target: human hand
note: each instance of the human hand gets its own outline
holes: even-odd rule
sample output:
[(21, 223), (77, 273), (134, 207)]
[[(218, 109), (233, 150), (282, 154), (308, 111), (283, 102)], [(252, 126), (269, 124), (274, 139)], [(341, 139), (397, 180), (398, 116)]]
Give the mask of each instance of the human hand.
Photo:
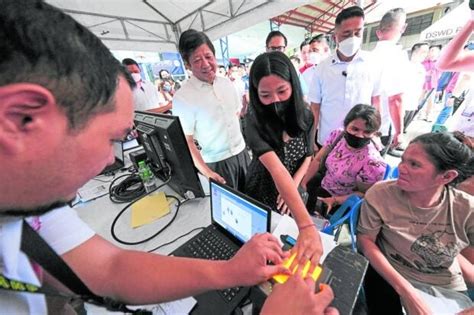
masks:
[[(254, 236), (237, 252), (235, 256), (228, 261), (228, 273), (230, 277), (234, 277), (236, 285), (249, 286), (257, 284), (267, 280), (272, 276), (279, 273), (284, 274), (289, 274), (289, 270), (282, 265), (283, 259), (289, 256), (289, 252), (283, 252), (277, 239), (269, 233), (263, 233)], [(274, 265), (268, 265), (266, 261), (272, 261)]]
[(320, 200), (326, 204), (327, 205), (327, 209), (325, 214), (323, 215), (328, 215), (331, 211), (337, 204), (336, 198), (332, 196), (330, 197), (318, 197), (318, 200)]
[(390, 146), (391, 148), (395, 148), (400, 145), (403, 141), (403, 135), (399, 132), (395, 132), (393, 137), (392, 144)]
[(224, 178), (217, 173), (212, 171), (208, 171), (210, 172), (205, 175), (209, 178), (207, 179), (212, 179), (219, 183), (224, 184), (226, 184), (226, 182)]
[(470, 307), (470, 308), (462, 310), (461, 312), (457, 313), (457, 315), (470, 315), (474, 314), (474, 307)]
[(297, 255), (290, 267), (291, 271), (297, 265), (304, 268), (304, 264), (310, 259), (312, 266), (309, 271), (310, 273), (318, 264), (323, 251), (321, 239), (319, 233), (313, 224), (302, 229), (300, 229), (296, 244), (291, 251), (293, 253), (297, 252)]
[(285, 215), (285, 214), (290, 215), (291, 213), (290, 209), (288, 207), (283, 199), (280, 194), (278, 194), (277, 201), (277, 210), (281, 211), (280, 212), (280, 214)]
[(430, 308), (425, 302), (419, 295), (414, 288), (410, 288), (407, 292), (400, 295), (401, 302), (406, 311), (410, 315), (427, 315), (433, 313)]
[(340, 313), (334, 308), (328, 306), (334, 298), (333, 290), (327, 285), (320, 285), (320, 291), (316, 294), (314, 293), (315, 289), (315, 282), (309, 277), (302, 279), (301, 274), (297, 272), (296, 274), (291, 276), (284, 284), (274, 286), (272, 292), (266, 301), (261, 311), (261, 314), (315, 314), (336, 315)]

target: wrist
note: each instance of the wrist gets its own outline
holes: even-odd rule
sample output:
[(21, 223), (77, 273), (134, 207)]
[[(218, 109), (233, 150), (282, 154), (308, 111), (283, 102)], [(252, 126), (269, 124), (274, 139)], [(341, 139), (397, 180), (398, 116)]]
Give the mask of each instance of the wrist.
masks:
[(301, 231), (309, 229), (313, 227), (314, 228), (317, 226), (313, 223), (307, 223), (309, 224), (305, 224), (298, 227), (299, 231), (301, 232)]

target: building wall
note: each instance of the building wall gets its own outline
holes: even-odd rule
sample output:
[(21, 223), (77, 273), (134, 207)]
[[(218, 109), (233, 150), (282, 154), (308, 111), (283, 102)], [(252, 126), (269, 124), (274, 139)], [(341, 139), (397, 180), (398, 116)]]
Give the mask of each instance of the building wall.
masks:
[[(458, 3), (452, 3), (441, 6), (429, 8), (428, 9), (408, 14), (407, 17), (407, 29), (405, 33), (410, 33), (401, 37), (400, 43), (404, 49), (409, 50), (412, 46), (420, 41), (420, 35), (422, 31), (434, 23), (446, 14), (445, 12), (451, 8), (455, 7)], [(368, 24), (365, 27), (363, 45), (362, 47), (366, 50), (371, 50), (375, 47), (377, 40), (375, 34), (375, 30), (377, 29), (379, 22)], [(432, 41), (428, 44), (440, 44), (445, 45), (448, 41), (448, 39), (444, 40)]]

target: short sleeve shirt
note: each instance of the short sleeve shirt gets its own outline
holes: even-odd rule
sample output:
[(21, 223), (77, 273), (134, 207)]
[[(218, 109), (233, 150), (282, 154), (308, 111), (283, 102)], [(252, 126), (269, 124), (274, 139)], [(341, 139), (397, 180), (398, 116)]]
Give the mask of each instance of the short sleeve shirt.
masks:
[[(380, 97), (380, 107), (381, 123), (380, 132), (385, 136), (389, 134), (389, 130), (391, 123), (391, 118), (388, 101), (389, 97), (396, 95), (406, 93), (408, 83), (413, 78), (407, 75), (408, 73), (409, 62), (407, 54), (403, 51), (401, 46), (391, 41), (378, 41), (372, 53), (373, 70), (379, 73)], [(402, 100), (405, 101), (405, 96)]]
[[(92, 237), (94, 233), (77, 215), (75, 211), (68, 207), (64, 207), (52, 211), (42, 216), (28, 218), (27, 221), (53, 249), (59, 256), (70, 250), (78, 246)], [(0, 219), (0, 273), (12, 279), (22, 281), (36, 285), (41, 285), (40, 281), (28, 258), (20, 249), (22, 225), (22, 220), (17, 218), (9, 217), (4, 217)], [(47, 314), (46, 305), (44, 296), (40, 294), (28, 294), (5, 291), (2, 290), (0, 297), (0, 308), (3, 314)]]
[[(386, 164), (374, 144), (371, 142), (365, 147), (358, 149), (349, 148), (343, 136), (337, 143), (327, 157), (326, 162), (326, 173), (322, 181), (321, 186), (334, 196), (337, 196), (350, 194), (357, 190), (356, 183), (372, 184), (382, 179), (386, 168)], [(339, 129), (332, 132), (329, 137), (324, 146), (328, 146), (334, 142), (344, 130)]]
[(135, 110), (139, 110), (144, 111), (166, 105), (166, 101), (163, 96), (159, 93), (157, 89), (151, 82), (147, 81), (142, 81), (139, 88), (138, 85), (133, 91), (133, 96), (134, 100)]
[(339, 59), (336, 52), (331, 56), (322, 61), (316, 68), (309, 91), (308, 99), (311, 103), (320, 103), (320, 113), (318, 131), (318, 143), (323, 144), (327, 139), (332, 131), (342, 127), (344, 118), (351, 108), (358, 104), (365, 104), (370, 105), (372, 101), (372, 97), (380, 95), (380, 90), (378, 73), (374, 70), (373, 65), (370, 61), (370, 52), (363, 51), (359, 51), (355, 56), (351, 62), (344, 62)]
[(245, 150), (245, 143), (241, 132), (239, 118), (242, 101), (230, 80), (226, 78), (216, 77), (213, 84), (201, 81), (193, 76), (183, 84), (183, 85), (175, 94), (173, 100), (173, 114), (179, 116), (182, 127), (185, 135), (191, 136), (198, 141), (202, 149), (201, 154), (206, 163), (212, 163), (221, 161), (236, 155)]
[(367, 192), (361, 209), (358, 227), (358, 233), (370, 235), (376, 238), (378, 247), (390, 263), (404, 278), (442, 287), (458, 291), (466, 291), (466, 286), (456, 257), (463, 248), (474, 246), (474, 196), (452, 188), (445, 189), (440, 204), (431, 208), (420, 208), (411, 206), (406, 196), (398, 186), (396, 181), (387, 181), (375, 184)]

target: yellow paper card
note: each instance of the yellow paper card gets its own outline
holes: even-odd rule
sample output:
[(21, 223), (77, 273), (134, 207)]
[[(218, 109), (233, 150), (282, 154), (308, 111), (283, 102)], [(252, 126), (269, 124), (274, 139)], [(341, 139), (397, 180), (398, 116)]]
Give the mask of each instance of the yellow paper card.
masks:
[(170, 208), (164, 192), (160, 192), (155, 194), (149, 195), (136, 202), (132, 207), (131, 225), (133, 229), (142, 225), (147, 224), (170, 213)]

